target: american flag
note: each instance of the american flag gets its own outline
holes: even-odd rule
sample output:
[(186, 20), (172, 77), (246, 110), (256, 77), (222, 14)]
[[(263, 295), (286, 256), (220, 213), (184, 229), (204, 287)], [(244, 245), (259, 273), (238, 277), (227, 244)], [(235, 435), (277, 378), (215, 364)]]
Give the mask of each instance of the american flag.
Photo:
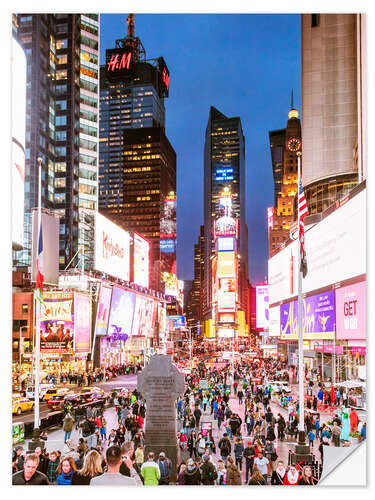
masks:
[(305, 247), (305, 239), (304, 222), (304, 218), (308, 213), (307, 205), (301, 181), (299, 181), (298, 203), (299, 221), (299, 236), (301, 255), (301, 270), (303, 274), (303, 277), (305, 277), (307, 273), (307, 267)]
[(42, 305), (43, 302), (43, 284), (44, 280), (43, 269), (43, 242), (42, 229), (42, 225), (40, 225), (39, 235), (38, 242), (38, 250), (36, 262), (37, 273), (36, 280), (37, 298)]

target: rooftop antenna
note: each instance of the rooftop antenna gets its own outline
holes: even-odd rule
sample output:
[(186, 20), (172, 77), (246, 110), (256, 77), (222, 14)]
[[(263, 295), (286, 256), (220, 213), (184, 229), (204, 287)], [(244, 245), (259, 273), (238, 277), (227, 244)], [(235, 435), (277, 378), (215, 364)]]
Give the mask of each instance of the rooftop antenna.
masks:
[(291, 109), (294, 109), (293, 100), (293, 90), (292, 88), (291, 95)]

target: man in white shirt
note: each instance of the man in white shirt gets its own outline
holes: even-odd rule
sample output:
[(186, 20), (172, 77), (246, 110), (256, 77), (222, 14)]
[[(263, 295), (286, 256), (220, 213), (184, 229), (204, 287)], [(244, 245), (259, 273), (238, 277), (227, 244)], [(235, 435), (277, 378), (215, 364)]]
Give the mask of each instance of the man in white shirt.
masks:
[(122, 461), (122, 454), (121, 449), (118, 445), (113, 445), (108, 448), (106, 452), (106, 460), (108, 471), (99, 476), (95, 477), (91, 479), (90, 484), (95, 486), (100, 485), (122, 485), (135, 486), (138, 484), (134, 478), (125, 476), (119, 472)]
[(254, 464), (256, 465), (263, 476), (265, 480), (265, 481), (267, 485), (267, 476), (270, 472), (270, 468), (269, 461), (266, 457), (265, 458), (262, 452), (259, 452), (258, 457), (254, 459)]

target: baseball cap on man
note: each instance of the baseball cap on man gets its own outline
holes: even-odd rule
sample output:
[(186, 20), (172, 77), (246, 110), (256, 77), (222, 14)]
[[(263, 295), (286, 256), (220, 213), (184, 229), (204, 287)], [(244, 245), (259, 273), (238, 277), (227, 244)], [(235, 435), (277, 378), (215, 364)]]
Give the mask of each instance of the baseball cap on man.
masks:
[(164, 452), (160, 452), (159, 457), (164, 457), (165, 459), (165, 455), (166, 456)]
[(189, 466), (193, 466), (194, 464), (194, 462), (192, 458), (189, 458), (187, 462), (188, 467)]

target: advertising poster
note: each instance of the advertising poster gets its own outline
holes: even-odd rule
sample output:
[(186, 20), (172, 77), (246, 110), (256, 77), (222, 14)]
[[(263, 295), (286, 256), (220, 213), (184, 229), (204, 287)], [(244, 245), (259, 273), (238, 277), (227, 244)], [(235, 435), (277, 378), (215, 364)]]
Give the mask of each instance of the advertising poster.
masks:
[(107, 335), (108, 324), (110, 309), (112, 292), (112, 288), (101, 284), (101, 285), (97, 310), (95, 333), (98, 336), (103, 336)]
[(74, 323), (74, 349), (75, 353), (89, 353), (91, 350), (91, 298), (89, 295), (75, 292), (74, 297), (75, 325)]
[(95, 269), (115, 277), (128, 281), (130, 281), (130, 234), (97, 212), (95, 222)]
[(219, 278), (218, 303), (218, 312), (235, 312), (236, 298), (236, 280), (233, 278)]
[(178, 282), (176, 274), (175, 274), (168, 272), (164, 272), (163, 275), (163, 280), (165, 284), (165, 295), (172, 296), (176, 297), (178, 292)]
[(268, 329), (269, 325), (269, 298), (268, 285), (256, 285), (256, 328), (263, 329)]
[(132, 332), (133, 337), (137, 335), (142, 336), (152, 337), (154, 332), (154, 328), (156, 316), (156, 303), (154, 300), (138, 295), (136, 296), (136, 302)]
[(174, 327), (177, 328), (184, 328), (186, 325), (186, 320), (185, 316), (179, 315), (170, 315), (166, 317), (174, 322)]
[[(332, 290), (303, 299), (302, 310), (302, 320), (303, 336), (304, 340), (330, 340), (334, 339), (335, 331), (335, 314), (334, 291)], [(280, 338), (284, 340), (294, 340), (298, 339), (298, 301), (294, 301), (280, 305), (280, 325), (281, 333)]]
[(139, 285), (144, 287), (149, 288), (149, 242), (137, 234), (135, 232), (134, 237), (134, 273), (133, 282)]
[(346, 340), (366, 340), (366, 281), (363, 282), (357, 283), (344, 287), (336, 289), (336, 338)]
[(107, 335), (118, 338), (122, 335), (131, 335), (132, 331), (133, 318), (135, 305), (135, 294), (119, 287), (113, 287), (112, 298)]
[(44, 302), (41, 307), (40, 318), (40, 349), (41, 353), (54, 353), (59, 354), (72, 352), (74, 339), (74, 292), (44, 292)]

